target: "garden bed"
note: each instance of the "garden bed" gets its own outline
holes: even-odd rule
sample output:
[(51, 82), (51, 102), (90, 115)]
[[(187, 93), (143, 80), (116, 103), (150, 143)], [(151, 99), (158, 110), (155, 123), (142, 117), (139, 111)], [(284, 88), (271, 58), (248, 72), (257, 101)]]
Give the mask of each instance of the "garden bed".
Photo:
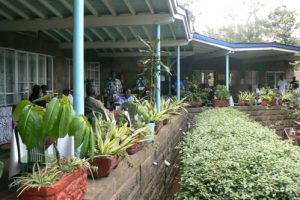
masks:
[(221, 109), (212, 109), (199, 114), (195, 119), (195, 127), (191, 134), (189, 134), (181, 144), (181, 190), (177, 197), (179, 199), (300, 199), (300, 181), (298, 178), (300, 175), (300, 149), (288, 142), (283, 140), (273, 132), (267, 128), (251, 120), (244, 114), (236, 110), (228, 108)]

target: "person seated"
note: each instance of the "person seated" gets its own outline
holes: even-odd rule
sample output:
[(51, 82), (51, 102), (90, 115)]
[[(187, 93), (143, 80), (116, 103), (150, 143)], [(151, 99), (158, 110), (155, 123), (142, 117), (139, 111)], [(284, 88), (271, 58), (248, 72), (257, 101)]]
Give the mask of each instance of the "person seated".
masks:
[(299, 88), (299, 84), (298, 81), (297, 81), (295, 76), (293, 76), (292, 79), (291, 83), (290, 81), (289, 89), (291, 90), (295, 90)]
[(108, 119), (112, 118), (112, 114), (105, 108), (103, 103), (99, 100), (95, 98), (97, 94), (96, 90), (97, 91), (95, 86), (91, 84), (89, 84), (86, 86), (86, 90), (87, 96), (84, 103), (85, 105), (85, 115), (91, 120), (93, 116), (93, 112), (95, 112), (95, 114), (99, 113), (100, 114), (102, 119), (108, 120)]

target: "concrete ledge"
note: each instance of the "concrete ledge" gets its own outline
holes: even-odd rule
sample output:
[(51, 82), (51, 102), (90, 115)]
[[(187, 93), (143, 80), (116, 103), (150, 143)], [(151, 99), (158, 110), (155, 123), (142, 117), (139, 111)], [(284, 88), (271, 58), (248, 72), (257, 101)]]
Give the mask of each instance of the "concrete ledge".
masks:
[[(89, 180), (88, 185), (88, 192), (85, 198), (87, 200), (108, 200), (112, 199), (125, 200), (129, 199), (136, 200), (142, 199), (147, 200), (164, 199), (170, 189), (169, 185), (173, 181), (175, 168), (174, 164), (177, 162), (178, 150), (175, 148), (180, 140), (182, 135), (182, 131), (186, 131), (187, 127), (187, 119), (186, 114), (182, 116), (173, 116), (167, 125), (163, 126), (158, 135), (155, 136), (155, 142), (152, 144), (146, 145), (143, 150), (135, 154), (124, 159), (114, 171), (106, 178), (99, 178), (94, 180)], [(166, 166), (163, 160), (167, 160), (172, 165)], [(153, 161), (158, 164), (154, 166)], [(131, 164), (134, 167), (130, 167)]]

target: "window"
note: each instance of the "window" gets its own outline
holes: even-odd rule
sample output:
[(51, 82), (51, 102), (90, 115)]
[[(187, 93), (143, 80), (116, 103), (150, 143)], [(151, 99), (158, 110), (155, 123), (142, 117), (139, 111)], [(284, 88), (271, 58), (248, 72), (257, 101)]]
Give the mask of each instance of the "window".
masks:
[(98, 62), (88, 62), (87, 64), (87, 68), (86, 79), (92, 83), (96, 86), (98, 92), (100, 93), (100, 63)]
[(53, 92), (53, 57), (51, 56), (44, 55), (28, 52), (11, 49), (4, 48), (0, 48), (0, 105), (4, 105), (15, 104), (20, 100), (28, 98), (30, 94), (32, 88), (35, 83), (40, 85), (47, 84), (49, 92)]
[(266, 85), (271, 88), (274, 89), (278, 87), (279, 86), (277, 86), (280, 75), (284, 75), (284, 72), (282, 71), (267, 71), (266, 74)]
[(213, 71), (198, 70), (194, 70), (193, 77), (193, 79), (198, 81), (202, 84), (205, 84), (207, 86), (214, 86), (215, 82), (215, 75)]

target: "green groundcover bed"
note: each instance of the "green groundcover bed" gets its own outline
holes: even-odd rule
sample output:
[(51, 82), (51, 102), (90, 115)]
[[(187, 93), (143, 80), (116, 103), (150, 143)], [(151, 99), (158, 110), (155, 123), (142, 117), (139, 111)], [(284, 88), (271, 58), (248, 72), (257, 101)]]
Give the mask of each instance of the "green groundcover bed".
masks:
[(176, 196), (177, 199), (224, 199), (228, 200), (241, 199), (278, 199), (283, 200), (300, 199), (300, 150), (298, 146), (294, 146), (289, 142), (281, 140), (275, 133), (248, 118), (245, 114), (230, 108), (222, 108), (208, 110), (198, 115), (195, 119), (195, 128), (188, 135), (180, 145), (181, 167), (181, 190)]

